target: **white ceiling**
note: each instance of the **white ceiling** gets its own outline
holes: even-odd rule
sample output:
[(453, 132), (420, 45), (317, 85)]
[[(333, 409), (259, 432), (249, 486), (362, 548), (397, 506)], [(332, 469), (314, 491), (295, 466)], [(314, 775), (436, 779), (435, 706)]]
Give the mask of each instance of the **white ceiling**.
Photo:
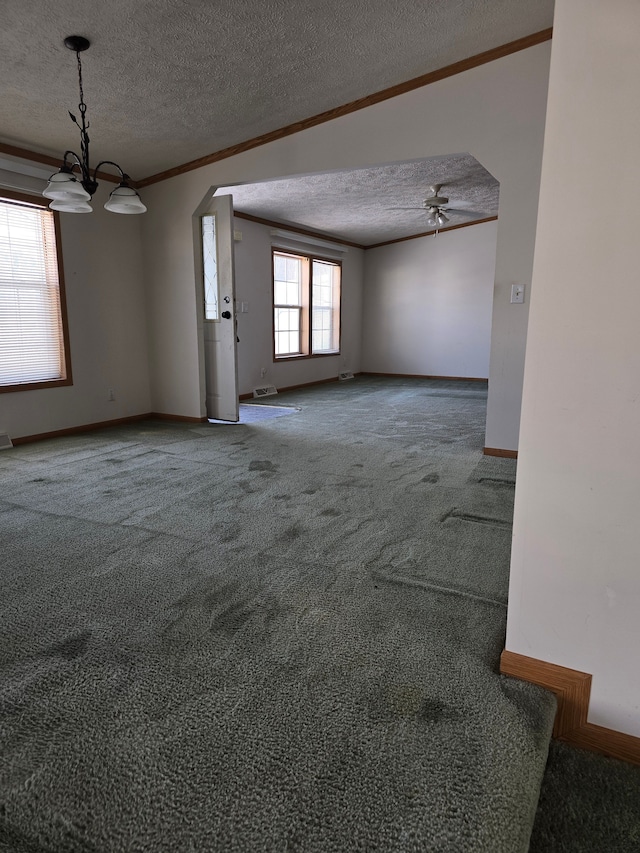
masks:
[(78, 97), (75, 55), (62, 45), (65, 35), (82, 34), (93, 42), (83, 57), (85, 93), (91, 127), (92, 163), (104, 158), (117, 161), (134, 179), (141, 179), (312, 116), (551, 26), (554, 0), (300, 0), (241, 0), (213, 2), (209, 0), (3, 0), (0, 31), (0, 138), (3, 142), (58, 156), (67, 148), (78, 149), (78, 133), (66, 113), (77, 109)]
[(253, 216), (286, 224), (303, 226), (311, 230), (366, 246), (424, 233), (431, 230), (426, 224), (427, 213), (421, 205), (433, 183), (442, 183), (441, 195), (449, 197), (449, 206), (459, 212), (448, 211), (449, 227), (498, 215), (499, 182), (468, 153), (453, 156), (425, 159), (352, 170), (332, 172), (219, 188), (216, 194), (233, 194), (235, 209)]
[[(114, 160), (137, 181), (324, 112), (551, 26), (554, 0), (238, 0), (233, 3), (198, 0), (3, 0), (0, 33), (0, 142), (60, 157), (66, 149), (79, 150), (79, 135), (67, 112), (78, 112), (76, 56), (62, 45), (66, 35), (81, 34), (93, 42), (82, 56), (84, 85), (90, 128), (92, 165), (103, 159)], [(432, 184), (441, 184), (451, 207), (469, 212), (450, 215), (450, 226), (498, 215), (498, 183), (472, 156), (463, 154), (352, 171), (300, 177), (232, 188), (236, 209), (266, 219), (299, 225), (365, 246), (429, 231), (421, 205)]]

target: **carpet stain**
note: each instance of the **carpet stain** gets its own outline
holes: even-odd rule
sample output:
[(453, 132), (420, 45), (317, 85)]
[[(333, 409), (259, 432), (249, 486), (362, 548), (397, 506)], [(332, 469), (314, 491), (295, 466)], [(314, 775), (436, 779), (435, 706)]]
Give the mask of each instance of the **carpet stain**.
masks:
[(439, 723), (446, 719), (454, 719), (460, 716), (459, 712), (452, 706), (433, 698), (425, 697), (423, 687), (412, 684), (401, 684), (399, 685), (390, 685), (383, 689), (382, 694), (372, 695), (370, 709), (373, 717), (389, 719), (408, 718), (418, 719), (429, 723)]
[(221, 630), (226, 633), (235, 633), (250, 619), (254, 612), (253, 608), (249, 606), (249, 602), (241, 600), (232, 603), (216, 614), (210, 632)]
[(222, 544), (226, 544), (234, 541), (238, 539), (240, 535), (240, 531), (231, 530), (220, 537), (218, 541)]
[(460, 712), (454, 707), (445, 703), (432, 699), (425, 699), (419, 709), (418, 716), (422, 720), (430, 722), (440, 722), (446, 719), (454, 719), (460, 717)]
[(302, 493), (308, 495), (313, 495), (317, 493), (317, 489), (307, 489), (302, 491)]
[(421, 482), (431, 484), (435, 484), (439, 481), (440, 477), (438, 473), (433, 472), (429, 474), (422, 478)]
[(300, 523), (295, 523), (284, 531), (281, 538), (285, 541), (292, 542), (299, 538), (304, 532), (304, 528)]
[(278, 470), (278, 466), (268, 460), (254, 460), (250, 462), (249, 467), (249, 471), (256, 471), (274, 473)]
[(86, 651), (90, 639), (92, 635), (92, 631), (88, 629), (81, 632), (71, 635), (61, 642), (53, 645), (41, 653), (44, 657), (59, 657), (68, 660), (72, 660), (82, 656)]

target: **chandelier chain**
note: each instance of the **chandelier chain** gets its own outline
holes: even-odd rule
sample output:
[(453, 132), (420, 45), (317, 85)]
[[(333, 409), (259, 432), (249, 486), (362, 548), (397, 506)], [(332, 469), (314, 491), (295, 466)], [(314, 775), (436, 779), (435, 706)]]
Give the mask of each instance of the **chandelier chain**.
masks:
[(86, 115), (87, 107), (84, 101), (84, 97), (81, 60), (80, 56), (80, 52), (76, 50), (80, 99), (78, 107), (81, 115), (82, 124), (81, 131), (81, 143), (82, 165), (83, 177), (90, 180), (89, 163), (89, 137), (87, 132), (88, 124), (86, 121)]

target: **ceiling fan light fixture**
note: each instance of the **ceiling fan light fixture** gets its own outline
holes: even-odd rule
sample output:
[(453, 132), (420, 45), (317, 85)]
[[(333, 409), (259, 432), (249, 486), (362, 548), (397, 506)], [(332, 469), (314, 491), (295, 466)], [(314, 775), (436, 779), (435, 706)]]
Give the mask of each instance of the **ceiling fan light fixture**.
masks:
[(443, 213), (445, 212), (440, 211), (437, 216), (436, 219), (437, 225), (440, 227), (444, 226), (448, 221), (449, 223), (449, 218)]
[(438, 211), (436, 207), (432, 206), (428, 208), (428, 216), (426, 222), (427, 226), (433, 227), (437, 226), (437, 217)]
[(107, 201), (104, 206), (106, 210), (116, 213), (127, 214), (140, 214), (146, 212), (147, 209), (136, 190), (128, 184), (124, 179), (111, 193)]

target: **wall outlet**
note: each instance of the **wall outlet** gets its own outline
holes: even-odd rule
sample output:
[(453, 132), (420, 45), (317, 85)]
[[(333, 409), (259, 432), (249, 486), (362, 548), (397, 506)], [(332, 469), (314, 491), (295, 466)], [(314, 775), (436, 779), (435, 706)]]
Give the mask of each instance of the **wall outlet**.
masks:
[(115, 401), (115, 393), (113, 389), (108, 389), (108, 398), (107, 396), (108, 401)]
[(262, 367), (260, 370), (260, 376), (262, 379), (266, 375), (267, 369), (266, 367)]

